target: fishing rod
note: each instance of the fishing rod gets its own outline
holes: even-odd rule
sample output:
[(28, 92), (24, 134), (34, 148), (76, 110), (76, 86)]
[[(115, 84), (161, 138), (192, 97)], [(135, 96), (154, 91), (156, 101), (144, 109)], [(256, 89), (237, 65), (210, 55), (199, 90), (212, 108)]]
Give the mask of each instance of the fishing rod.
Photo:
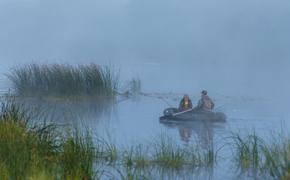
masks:
[(159, 99), (166, 103), (168, 106), (173, 107), (172, 104), (165, 100), (164, 97), (160, 96), (155, 96), (149, 93), (140, 92), (139, 95), (141, 95), (145, 97), (147, 97)]
[(173, 113), (172, 116), (174, 116), (188, 112), (195, 110), (191, 108), (189, 109), (181, 112), (175, 113)]
[(173, 107), (168, 101), (161, 97), (162, 98), (157, 98), (160, 99), (168, 105), (168, 106)]

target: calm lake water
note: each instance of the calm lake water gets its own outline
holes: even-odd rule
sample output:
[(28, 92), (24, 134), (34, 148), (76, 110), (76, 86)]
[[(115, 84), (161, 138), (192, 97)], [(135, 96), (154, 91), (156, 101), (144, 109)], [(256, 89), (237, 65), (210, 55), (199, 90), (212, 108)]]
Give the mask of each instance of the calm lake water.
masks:
[[(260, 0), (219, 0), (187, 0), (183, 1), (177, 0), (102, 0), (72, 1), (0, 0), (0, 93), (6, 93), (11, 87), (5, 75), (14, 67), (30, 63), (68, 63), (73, 65), (94, 63), (102, 65), (107, 65), (120, 72), (120, 93), (128, 90), (128, 82), (133, 78), (140, 78), (142, 85), (142, 92), (148, 94), (131, 97), (127, 99), (118, 96), (115, 102), (100, 103), (96, 102), (44, 102), (29, 100), (30, 105), (47, 109), (48, 117), (61, 124), (81, 124), (100, 136), (108, 136), (119, 146), (149, 141), (163, 133), (175, 139), (178, 144), (187, 145), (189, 141), (197, 140), (206, 145), (211, 139), (217, 147), (222, 146), (231, 132), (239, 132), (243, 134), (254, 131), (260, 136), (266, 139), (273, 133), (290, 130), (290, 85), (289, 81), (290, 53), (290, 1)], [(208, 90), (210, 96), (215, 102), (217, 111), (224, 112), (227, 116), (227, 123), (212, 124), (198, 123), (168, 126), (159, 123), (159, 118), (165, 108), (177, 106), (184, 93), (188, 93), (195, 104), (198, 100), (202, 89)], [(236, 179), (236, 174), (231, 167), (231, 149), (223, 148), (220, 152), (222, 159), (215, 168), (211, 177), (206, 170), (196, 179)], [(173, 179), (190, 179), (192, 175), (168, 175)]]
[[(249, 88), (250, 92), (246, 92), (246, 86), (244, 95), (238, 88), (236, 96), (232, 95), (222, 94), (220, 88), (232, 88), (228, 92), (234, 94), (236, 86), (228, 85), (224, 82), (220, 81), (223, 87), (214, 88), (216, 82), (208, 88), (210, 95), (216, 103), (216, 111), (224, 112), (227, 116), (227, 122), (223, 123), (209, 123), (197, 122), (173, 125), (166, 125), (159, 123), (159, 119), (164, 109), (170, 106), (178, 106), (180, 99), (185, 92), (189, 94), (195, 104), (199, 98), (199, 92), (202, 88), (200, 84), (194, 81), (199, 78), (195, 74), (203, 74), (196, 68), (191, 72), (186, 73), (189, 78), (187, 82), (183, 79), (181, 81), (169, 72), (164, 75), (158, 73), (163, 69), (163, 74), (167, 71), (162, 64), (146, 65), (142, 64), (137, 66), (136, 64), (131, 67), (138, 76), (143, 84), (142, 92), (146, 92), (146, 95), (137, 95), (129, 98), (117, 97), (116, 100), (101, 103), (97, 102), (46, 101), (42, 101), (31, 99), (25, 101), (33, 108), (42, 108), (46, 113), (45, 117), (60, 124), (76, 124), (89, 129), (96, 135), (108, 138), (119, 146), (128, 146), (140, 143), (147, 143), (163, 134), (167, 135), (175, 140), (177, 144), (186, 145), (196, 141), (205, 147), (211, 143), (214, 143), (216, 149), (228, 143), (227, 138), (234, 132), (240, 132), (240, 134), (246, 134), (254, 131), (260, 136), (267, 139), (273, 134), (285, 132), (290, 128), (288, 107), (288, 102), (283, 98), (279, 98), (268, 96), (263, 96), (263, 93), (255, 94), (254, 88)], [(236, 177), (236, 171), (229, 170), (232, 165), (231, 157), (232, 152), (230, 148), (223, 148), (219, 153), (220, 159), (227, 158), (218, 162), (211, 175), (206, 171), (197, 177), (201, 179), (208, 178), (218, 179), (231, 178)], [(1, 79), (1, 91), (5, 92), (9, 86), (7, 79), (2, 74)], [(188, 66), (181, 67), (177, 62), (176, 67), (176, 74), (183, 73), (182, 69)], [(122, 77), (121, 81), (125, 90), (126, 82), (130, 77), (129, 75), (125, 78)], [(205, 82), (214, 77), (203, 76)], [(184, 178), (180, 175), (172, 175), (175, 179)], [(218, 78), (222, 79), (226, 77), (217, 74), (214, 78)], [(182, 174), (189, 179), (191, 175), (186, 175)], [(8, 72), (8, 66), (4, 71)], [(153, 79), (152, 73), (156, 73)], [(175, 72), (173, 66), (171, 71)], [(185, 87), (183, 92), (181, 86)], [(232, 84), (239, 84), (236, 81)], [(150, 83), (152, 79), (152, 86)]]

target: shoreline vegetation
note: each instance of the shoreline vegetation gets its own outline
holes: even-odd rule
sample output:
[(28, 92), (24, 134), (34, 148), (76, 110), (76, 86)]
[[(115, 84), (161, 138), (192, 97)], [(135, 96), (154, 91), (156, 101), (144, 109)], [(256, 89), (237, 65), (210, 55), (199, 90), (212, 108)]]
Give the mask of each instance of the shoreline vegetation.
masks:
[[(0, 176), (4, 179), (84, 179), (98, 179), (102, 177), (128, 179), (139, 179), (146, 169), (154, 167), (176, 170), (181, 170), (184, 168), (189, 168), (206, 167), (215, 162), (215, 157), (213, 149), (209, 148), (205, 150), (196, 145), (188, 147), (183, 147), (174, 143), (174, 141), (166, 136), (161, 136), (147, 145), (142, 144), (121, 149), (111, 142), (102, 138), (93, 139), (93, 135), (88, 131), (83, 132), (79, 128), (58, 126), (57, 124), (49, 123), (41, 123), (32, 121), (31, 117), (35, 118), (32, 112), (25, 110), (17, 103), (12, 101), (2, 103), (0, 115)], [(137, 171), (133, 173), (132, 169), (138, 169), (143, 171)], [(126, 171), (120, 170), (125, 169)]]
[[(161, 135), (148, 144), (138, 144), (130, 147), (120, 148), (110, 141), (100, 137), (94, 138), (89, 131), (82, 131), (78, 128), (70, 127), (60, 127), (56, 124), (35, 122), (30, 119), (34, 115), (14, 102), (5, 102), (1, 105), (0, 120), (0, 175), (2, 179), (29, 179), (33, 180), (40, 179), (98, 179), (102, 178), (129, 179), (154, 179), (155, 175), (150, 173), (152, 169), (156, 171), (162, 171), (176, 172), (188, 169), (193, 169), (212, 168), (219, 163), (218, 153), (213, 146), (202, 147), (197, 143), (193, 143), (187, 146), (177, 145), (174, 140), (165, 135)], [(241, 173), (250, 173), (254, 176), (261, 177), (271, 177), (274, 179), (289, 179), (290, 167), (290, 139), (280, 136), (272, 143), (267, 143), (253, 132), (246, 136), (242, 136), (237, 133), (231, 136), (232, 143), (229, 144), (233, 151), (233, 160), (232, 160)]]
[[(118, 95), (141, 95), (153, 97), (154, 94), (146, 94), (141, 92), (141, 80), (134, 77), (128, 84), (129, 90), (122, 94), (118, 93), (119, 80), (117, 74), (107, 67), (101, 67), (94, 64), (79, 66), (74, 66), (58, 64), (46, 65), (31, 64), (23, 67), (15, 68), (7, 75), (13, 86), (13, 91), (3, 102), (0, 108), (0, 176), (2, 180), (17, 179), (42, 180), (57, 179), (77, 180), (106, 179), (120, 179), (124, 180), (143, 179), (154, 179), (161, 174), (169, 175), (171, 179), (174, 172), (178, 176), (180, 171), (189, 171), (191, 177), (193, 171), (205, 169), (209, 172), (219, 163), (219, 148), (215, 148), (213, 143), (205, 148), (197, 142), (191, 142), (187, 146), (177, 145), (175, 140), (163, 134), (155, 138), (149, 143), (142, 143), (128, 147), (120, 148), (109, 140), (98, 136), (93, 136), (92, 132), (80, 127), (65, 126), (48, 122), (42, 113), (33, 112), (33, 106), (27, 106), (18, 101), (13, 100), (13, 96), (28, 98), (40, 98), (52, 100), (52, 104), (46, 101), (43, 105), (53, 110), (53, 115), (59, 114), (63, 116), (62, 112), (54, 111), (55, 99), (84, 100), (89, 100), (101, 102), (105, 99), (109, 104), (103, 108), (98, 108), (100, 112), (110, 110), (110, 103), (108, 99), (114, 98)], [(275, 137), (270, 141), (257, 136), (255, 131), (242, 136), (238, 133), (232, 133), (227, 142), (222, 148), (227, 147), (232, 149), (231, 161), (238, 173), (258, 179), (277, 179), (286, 180), (290, 179), (290, 138), (282, 135)], [(70, 108), (77, 113), (84, 112), (83, 108), (78, 110), (77, 103), (75, 108)], [(93, 103), (89, 105), (101, 107), (97, 104)], [(86, 111), (90, 112), (90, 108), (85, 107)], [(35, 106), (35, 101), (29, 102)], [(61, 103), (58, 107), (62, 107)]]
[(12, 87), (8, 92), (3, 92), (2, 99), (6, 96), (17, 97), (29, 99), (34, 98), (49, 100), (88, 100), (97, 99), (101, 101), (106, 100), (109, 98), (114, 98), (118, 95), (125, 97), (139, 95), (157, 98), (165, 98), (177, 96), (182, 96), (184, 93), (175, 94), (171, 92), (169, 93), (146, 93), (142, 92), (142, 85), (141, 81), (137, 76), (123, 83), (122, 89), (120, 87), (119, 70), (106, 66), (100, 66), (95, 64), (91, 64), (75, 66), (67, 64), (31, 64), (27, 64), (23, 66), (17, 66), (13, 68), (6, 75)]
[(81, 98), (79, 99), (102, 98), (113, 97), (117, 94), (119, 81), (118, 74), (108, 67), (102, 67), (94, 64), (75, 66), (63, 64), (40, 65), (38, 64), (30, 64), (25, 66), (17, 67), (13, 68), (11, 72), (7, 76), (12, 83), (13, 91), (14, 95), (24, 97), (34, 97), (57, 98)]

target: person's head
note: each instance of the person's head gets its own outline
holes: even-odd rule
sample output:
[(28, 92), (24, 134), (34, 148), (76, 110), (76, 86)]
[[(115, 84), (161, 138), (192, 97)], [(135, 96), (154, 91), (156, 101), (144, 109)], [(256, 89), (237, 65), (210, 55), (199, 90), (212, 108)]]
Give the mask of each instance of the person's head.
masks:
[(186, 93), (183, 97), (184, 100), (189, 100), (189, 97)]
[(206, 90), (202, 90), (201, 93), (201, 95), (205, 96), (206, 94), (207, 96), (207, 91)]

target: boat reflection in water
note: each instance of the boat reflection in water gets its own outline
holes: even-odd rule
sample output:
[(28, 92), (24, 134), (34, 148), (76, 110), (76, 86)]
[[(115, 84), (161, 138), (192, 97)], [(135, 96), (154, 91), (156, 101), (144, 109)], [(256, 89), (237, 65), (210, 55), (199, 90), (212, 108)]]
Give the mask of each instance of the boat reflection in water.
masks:
[[(214, 130), (222, 128), (224, 123), (226, 122), (226, 117), (223, 113), (219, 112), (210, 112), (206, 113), (202, 112), (198, 112), (190, 111), (183, 113), (168, 114), (168, 110), (169, 110), (173, 111), (169, 108), (164, 111), (164, 116), (160, 117), (160, 123), (161, 123), (168, 127), (173, 128), (177, 128), (179, 132), (180, 137), (183, 142), (189, 143), (190, 139), (195, 135), (196, 136), (199, 143), (203, 148), (207, 148), (208, 146), (213, 144)], [(175, 116), (173, 115), (178, 114)]]
[(215, 130), (220, 129), (222, 129), (224, 123), (218, 122), (220, 123), (215, 122), (199, 121), (195, 121), (191, 122), (187, 121), (188, 122), (180, 121), (181, 122), (173, 121), (174, 122), (166, 121), (160, 121), (160, 123), (164, 124), (166, 127), (179, 129), (178, 130), (179, 134), (182, 141), (186, 143), (189, 143), (192, 137), (196, 137), (199, 142), (199, 143), (203, 148), (207, 148), (208, 146), (213, 144), (213, 141)]

